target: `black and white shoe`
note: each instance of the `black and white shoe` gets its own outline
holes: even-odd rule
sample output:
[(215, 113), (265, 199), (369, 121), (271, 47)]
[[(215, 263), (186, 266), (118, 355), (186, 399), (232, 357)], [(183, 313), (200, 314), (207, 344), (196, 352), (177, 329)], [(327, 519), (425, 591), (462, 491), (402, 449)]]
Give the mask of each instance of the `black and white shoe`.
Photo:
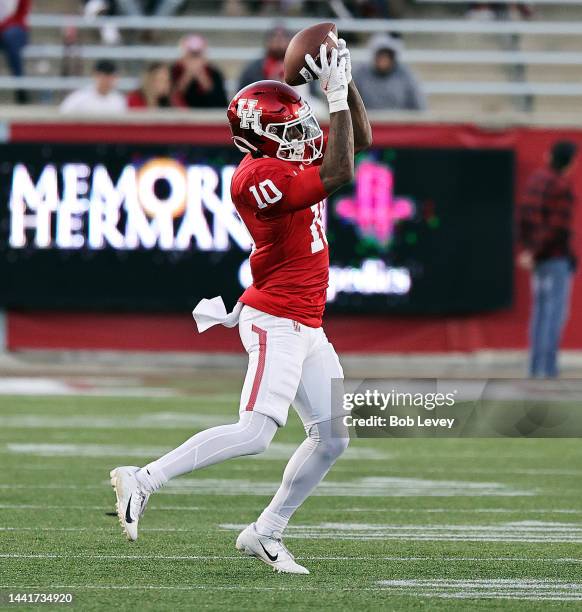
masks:
[(113, 469), (110, 473), (111, 483), (116, 495), (116, 509), (119, 520), (124, 532), (129, 540), (133, 541), (137, 540), (138, 534), (138, 523), (145, 510), (150, 495), (142, 491), (136, 477), (136, 473), (140, 468), (133, 466), (123, 466)]
[(236, 548), (244, 554), (255, 557), (272, 567), (277, 572), (299, 574), (310, 574), (309, 570), (295, 562), (294, 557), (288, 550), (280, 537), (269, 537), (258, 534), (254, 523), (244, 529), (239, 535), (236, 541)]

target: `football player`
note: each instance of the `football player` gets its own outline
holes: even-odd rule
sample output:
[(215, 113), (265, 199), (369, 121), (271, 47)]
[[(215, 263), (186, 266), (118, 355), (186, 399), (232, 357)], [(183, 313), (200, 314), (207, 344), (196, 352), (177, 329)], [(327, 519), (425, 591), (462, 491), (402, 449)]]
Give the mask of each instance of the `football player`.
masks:
[(343, 39), (329, 57), (322, 45), (319, 66), (309, 54), (305, 60), (317, 77), (329, 104), (330, 119), (329, 134), (326, 140), (308, 104), (288, 85), (275, 81), (260, 81), (241, 89), (232, 100), (227, 111), (235, 145), (246, 154), (231, 180), (232, 201), (254, 240), (254, 248), (250, 258), (253, 284), (243, 293), (234, 311), (227, 316), (221, 299), (203, 300), (194, 312), (200, 331), (217, 322), (232, 326), (238, 323), (241, 340), (250, 358), (240, 403), (240, 418), (237, 423), (208, 429), (197, 434), (166, 455), (140, 469), (132, 466), (119, 467), (111, 472), (120, 521), (130, 541), (138, 537), (138, 524), (150, 495), (172, 478), (231, 458), (261, 453), (268, 447), (278, 428), (286, 424), (289, 407), (292, 403), (305, 426), (306, 438), (287, 463), (279, 490), (254, 523), (245, 528), (236, 539), (237, 550), (257, 558), (281, 572), (308, 574), (308, 570), (296, 562), (282, 541), (282, 535), (292, 515), (318, 485), (348, 445), (348, 439), (334, 434), (334, 415), (331, 408), (331, 380), (344, 378), (335, 350), (321, 328), (328, 284), (329, 258), (323, 220), (325, 198), (354, 179), (354, 152), (371, 145), (371, 129), (361, 98), (351, 78), (350, 54)]

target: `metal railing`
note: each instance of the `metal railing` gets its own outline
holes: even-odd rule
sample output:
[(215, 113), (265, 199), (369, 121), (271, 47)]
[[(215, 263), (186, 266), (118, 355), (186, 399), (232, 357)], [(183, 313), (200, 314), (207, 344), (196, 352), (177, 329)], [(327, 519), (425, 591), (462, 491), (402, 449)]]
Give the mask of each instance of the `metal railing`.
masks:
[[(60, 123), (65, 124), (76, 123), (93, 124), (146, 124), (215, 125), (226, 126), (226, 119), (224, 109), (182, 109), (140, 110), (121, 114), (117, 113), (109, 115), (61, 114), (56, 107), (36, 106), (19, 106), (1, 105), (0, 110), (0, 124), (6, 125), (15, 122), (29, 124)], [(437, 111), (370, 111), (369, 116), (374, 127), (382, 124), (447, 123), (469, 123), (493, 129), (519, 125), (528, 126), (534, 125), (539, 126), (580, 127), (580, 114), (573, 112), (540, 113), (532, 115), (528, 113), (504, 111), (493, 115), (487, 114), (477, 114), (457, 109), (443, 110)], [(327, 114), (320, 118), (326, 123)]]
[[(582, 83), (511, 82), (487, 81), (444, 81), (427, 81), (423, 83), (423, 90), (429, 95), (523, 96), (552, 96), (567, 97), (582, 96)], [(0, 90), (22, 90), (48, 92), (66, 92), (91, 85), (92, 81), (89, 77), (52, 77), (42, 76), (12, 77), (2, 76), (0, 80)], [(139, 86), (139, 78), (125, 77), (119, 80), (118, 86), (121, 91), (130, 91)], [(236, 83), (228, 80), (227, 85), (231, 91), (236, 91)]]
[[(554, 6), (582, 6), (582, 0), (495, 0), (496, 3), (503, 4), (518, 4)], [(416, 3), (421, 4), (456, 4), (467, 5), (467, 0), (415, 0)]]
[[(408, 64), (484, 64), (513, 65), (517, 64), (530, 65), (564, 65), (575, 66), (582, 65), (582, 52), (552, 51), (514, 51), (478, 50), (474, 51), (431, 49), (403, 49), (402, 58)], [(177, 46), (126, 45), (122, 46), (90, 45), (75, 46), (74, 52), (77, 57), (89, 60), (106, 59), (134, 61), (173, 61), (179, 58), (180, 52)], [(218, 46), (209, 48), (208, 53), (209, 58), (214, 61), (237, 62), (247, 62), (262, 56), (263, 47)], [(48, 44), (46, 45), (31, 45), (24, 50), (25, 57), (29, 59), (62, 59), (64, 51), (63, 44)], [(356, 62), (368, 62), (370, 53), (367, 49), (355, 47), (351, 49), (352, 59)]]
[[(501, 36), (504, 47), (510, 40), (512, 48), (501, 50), (470, 50), (406, 49), (402, 52), (404, 61), (411, 64), (444, 65), (494, 65), (507, 66), (514, 72), (512, 81), (450, 80), (429, 80), (422, 84), (427, 95), (475, 96), (511, 96), (517, 103), (522, 97), (531, 109), (531, 96), (582, 96), (582, 85), (578, 82), (528, 82), (525, 77), (525, 67), (530, 65), (565, 66), (582, 66), (582, 52), (568, 51), (520, 51), (517, 42), (522, 35), (543, 36), (582, 36), (582, 22), (561, 21), (541, 22), (522, 21), (486, 22), (457, 19), (409, 19), (395, 20), (342, 18), (334, 20), (341, 32), (363, 33), (390, 32), (425, 34), (476, 34)], [(181, 33), (195, 31), (257, 34), (267, 31), (282, 20), (264, 17), (243, 18), (218, 16), (192, 16), (159, 18), (141, 17), (120, 17), (88, 19), (84, 17), (41, 14), (33, 14), (30, 18), (30, 25), (36, 29), (61, 29), (67, 26), (74, 26), (81, 29), (94, 29), (112, 23), (121, 29), (138, 30), (151, 30)], [(174, 61), (178, 56), (178, 46), (120, 46), (110, 47), (90, 45), (76, 47), (71, 51), (83, 59), (107, 58), (132, 61)], [(90, 81), (79, 77), (30, 76), (19, 79), (0, 77), (0, 89), (16, 89), (63, 92), (85, 86)], [(260, 57), (262, 50), (255, 46), (210, 46), (209, 55), (213, 61), (244, 62)], [(58, 59), (64, 56), (64, 48), (59, 45), (33, 45), (26, 50), (26, 58)], [(317, 23), (318, 19), (298, 18), (284, 18), (285, 26), (293, 31)], [(364, 47), (352, 49), (354, 62), (368, 61), (369, 53)], [(120, 79), (120, 88), (125, 91), (135, 88), (139, 82), (137, 78)], [(229, 80), (228, 87), (232, 92), (237, 84)]]
[[(65, 26), (72, 26), (82, 29), (95, 29), (108, 25), (114, 25), (121, 29), (187, 32), (197, 31), (206, 32), (265, 32), (273, 28), (274, 24), (284, 23), (289, 30), (296, 31), (322, 21), (320, 19), (298, 18), (288, 18), (276, 20), (272, 18), (258, 17), (249, 18), (212, 16), (196, 17), (103, 17), (91, 19), (80, 16), (33, 14), (29, 20), (31, 27), (39, 29), (61, 29)], [(335, 19), (339, 32), (366, 33), (388, 32), (407, 33), (454, 33), (504, 35), (511, 34), (533, 35), (572, 36), (582, 35), (582, 22), (557, 21), (535, 22), (525, 21), (485, 22), (460, 19), (456, 20), (414, 19), (386, 20), (378, 19)]]

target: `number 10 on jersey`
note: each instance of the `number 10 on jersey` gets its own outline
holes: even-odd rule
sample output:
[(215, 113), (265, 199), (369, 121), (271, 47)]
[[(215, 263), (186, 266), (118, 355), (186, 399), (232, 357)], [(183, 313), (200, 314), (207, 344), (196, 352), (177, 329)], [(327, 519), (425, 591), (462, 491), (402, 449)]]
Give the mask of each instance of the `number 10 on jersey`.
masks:
[(310, 207), (310, 208), (313, 213), (313, 220), (310, 226), (310, 230), (312, 235), (311, 249), (312, 255), (324, 249), (327, 240), (325, 232), (324, 221), (324, 207), (325, 201), (320, 202)]

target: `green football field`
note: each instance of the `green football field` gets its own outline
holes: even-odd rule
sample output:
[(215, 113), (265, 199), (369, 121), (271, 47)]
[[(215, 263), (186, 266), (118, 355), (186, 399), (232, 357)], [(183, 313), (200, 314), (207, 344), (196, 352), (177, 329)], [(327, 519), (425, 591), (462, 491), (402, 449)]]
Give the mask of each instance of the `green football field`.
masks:
[(9, 593), (73, 593), (75, 608), (85, 610), (380, 610), (529, 610), (575, 609), (582, 605), (582, 443), (578, 440), (355, 440), (316, 493), (296, 514), (286, 535), (287, 546), (312, 573), (308, 576), (278, 575), (259, 561), (238, 555), (233, 543), (240, 528), (253, 521), (276, 489), (286, 460), (304, 435), (295, 415), (265, 455), (231, 461), (177, 479), (150, 500), (137, 543), (126, 542), (114, 514), (114, 496), (108, 480), (109, 469), (121, 464), (141, 465), (180, 443), (197, 430), (236, 419), (236, 385), (210, 380), (198, 394), (162, 397), (0, 396), (0, 590), (3, 610), (18, 607), (7, 603)]

